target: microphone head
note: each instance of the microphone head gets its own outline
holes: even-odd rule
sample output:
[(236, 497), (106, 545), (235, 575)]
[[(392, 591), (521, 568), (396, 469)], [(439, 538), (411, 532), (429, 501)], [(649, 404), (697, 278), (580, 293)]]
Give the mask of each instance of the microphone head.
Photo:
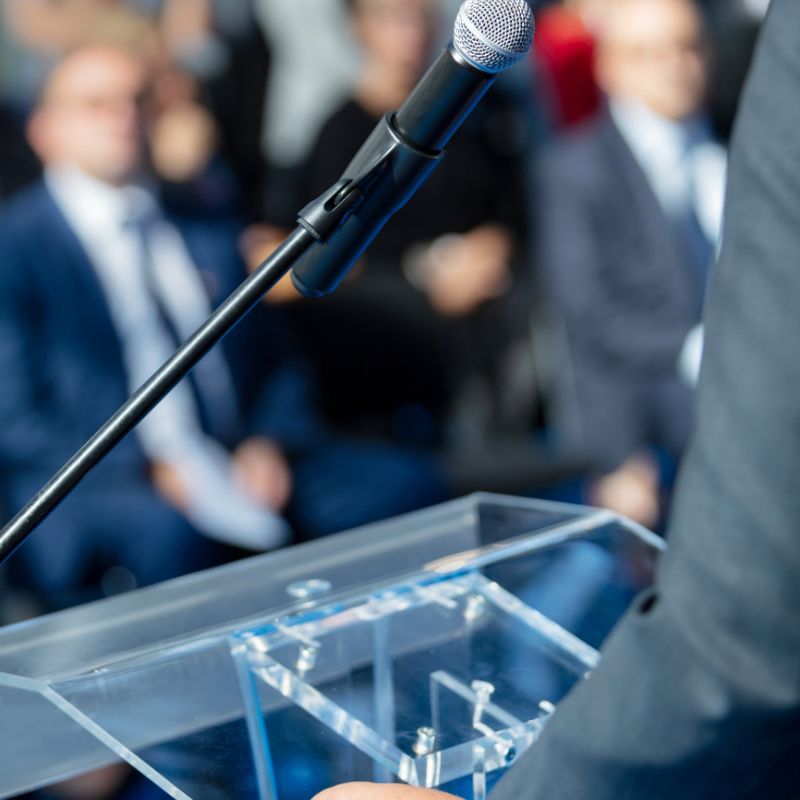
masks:
[(535, 26), (533, 13), (527, 0), (466, 0), (460, 8), (455, 25), (453, 43), (457, 51), (471, 64), (483, 72), (498, 73), (512, 66), (526, 56), (532, 44)]

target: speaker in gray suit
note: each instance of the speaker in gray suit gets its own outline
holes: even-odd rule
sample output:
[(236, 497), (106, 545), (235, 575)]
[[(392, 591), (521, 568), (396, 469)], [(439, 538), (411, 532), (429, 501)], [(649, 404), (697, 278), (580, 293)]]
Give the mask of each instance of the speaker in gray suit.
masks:
[(800, 7), (796, 0), (774, 0), (734, 136), (723, 252), (714, 277), (706, 315), (708, 341), (699, 397), (698, 428), (680, 483), (670, 543), (655, 591), (642, 599), (608, 642), (600, 669), (562, 704), (543, 738), (497, 788), (492, 800), (515, 798), (693, 800), (800, 797), (800, 433)]
[[(713, 281), (706, 315), (708, 340), (700, 390), (697, 431), (680, 481), (670, 543), (655, 589), (638, 602), (607, 643), (601, 667), (561, 704), (539, 742), (511, 769), (492, 794), (492, 800), (738, 800), (800, 798), (800, 340), (800, 4), (795, 0), (773, 0), (734, 136), (723, 251)], [(330, 791), (324, 800), (422, 800), (429, 794), (411, 789), (356, 787)]]

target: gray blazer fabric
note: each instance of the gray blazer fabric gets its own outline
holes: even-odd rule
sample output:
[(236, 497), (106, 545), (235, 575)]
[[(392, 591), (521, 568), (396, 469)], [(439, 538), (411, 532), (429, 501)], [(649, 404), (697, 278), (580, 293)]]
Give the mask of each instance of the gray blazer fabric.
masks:
[(698, 429), (681, 478), (668, 555), (664, 558), (656, 590), (633, 609), (608, 642), (601, 667), (562, 704), (542, 738), (497, 787), (492, 800), (552, 799), (565, 800), (800, 798), (800, 1), (773, 0), (734, 137), (724, 246), (711, 291), (707, 313), (708, 344), (699, 398)]

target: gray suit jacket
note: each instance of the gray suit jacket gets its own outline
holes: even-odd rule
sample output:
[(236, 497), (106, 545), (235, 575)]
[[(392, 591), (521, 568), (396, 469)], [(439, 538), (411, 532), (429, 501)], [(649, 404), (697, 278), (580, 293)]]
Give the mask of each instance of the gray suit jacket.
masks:
[(724, 248), (710, 295), (707, 316), (708, 345), (700, 391), (698, 429), (682, 476), (669, 545), (655, 590), (636, 605), (608, 642), (601, 667), (562, 704), (542, 738), (497, 787), (491, 800), (615, 800), (800, 798), (800, 1), (773, 0), (734, 138)]

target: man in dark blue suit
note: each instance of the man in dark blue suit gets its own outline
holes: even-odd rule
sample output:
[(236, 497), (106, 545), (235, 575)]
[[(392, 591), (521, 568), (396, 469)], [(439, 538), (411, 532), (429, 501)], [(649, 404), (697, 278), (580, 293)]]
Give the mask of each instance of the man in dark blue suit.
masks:
[(617, 1), (609, 4), (598, 39), (597, 77), (609, 100), (606, 114), (543, 153), (539, 209), (540, 265), (546, 285), (565, 323), (571, 359), (564, 378), (577, 411), (565, 433), (570, 445), (590, 454), (603, 478), (597, 484), (593, 501), (613, 507), (651, 526), (657, 522), (657, 476), (646, 455), (654, 448), (678, 458), (691, 430), (693, 390), (679, 375), (679, 361), (688, 338), (700, 321), (705, 285), (719, 236), (724, 192), (725, 153), (713, 140), (702, 107), (706, 85), (705, 41), (699, 12), (691, 0)]
[[(163, 210), (143, 168), (147, 71), (138, 59), (123, 51), (94, 47), (73, 53), (56, 69), (29, 126), (30, 139), (45, 166), (45, 180), (8, 204), (0, 223), (0, 468), (9, 506), (19, 508), (243, 279), (233, 224), (173, 219)], [(29, 541), (11, 564), (12, 573), (25, 567), (25, 581), (54, 605), (76, 598), (66, 595), (110, 567), (122, 567), (127, 581), (146, 584), (219, 562), (229, 545), (250, 550), (275, 548), (291, 540), (287, 519), (300, 537), (315, 537), (441, 500), (442, 488), (432, 464), (414, 454), (333, 441), (324, 433), (314, 411), (308, 375), (274, 309), (261, 308), (245, 321), (179, 385)]]

